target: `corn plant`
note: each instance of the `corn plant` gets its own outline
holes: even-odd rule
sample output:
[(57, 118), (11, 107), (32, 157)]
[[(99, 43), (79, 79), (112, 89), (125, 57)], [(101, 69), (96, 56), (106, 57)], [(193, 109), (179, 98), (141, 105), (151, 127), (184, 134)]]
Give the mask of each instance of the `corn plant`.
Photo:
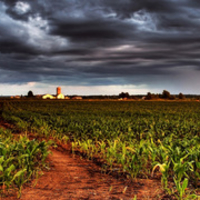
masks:
[(186, 177), (181, 184), (180, 180), (176, 180), (175, 178), (173, 179), (177, 190), (177, 194), (175, 194), (176, 199), (179, 200), (186, 200), (197, 199), (197, 195), (193, 194), (187, 194), (187, 191), (186, 190), (188, 186), (188, 180)]
[(47, 157), (50, 152), (49, 147), (52, 143), (51, 141), (47, 142), (43, 141), (39, 142), (35, 140), (30, 140), (26, 137), (21, 137), (14, 139), (13, 137), (5, 138), (4, 135), (9, 132), (5, 130), (4, 134), (1, 133), (3, 132), (1, 129), (0, 140), (0, 188), (2, 187), (4, 192), (4, 190), (8, 190), (11, 188), (18, 190), (18, 199), (21, 195), (21, 191), (24, 184), (29, 181), (33, 178), (37, 178), (38, 171), (47, 166), (45, 162)]

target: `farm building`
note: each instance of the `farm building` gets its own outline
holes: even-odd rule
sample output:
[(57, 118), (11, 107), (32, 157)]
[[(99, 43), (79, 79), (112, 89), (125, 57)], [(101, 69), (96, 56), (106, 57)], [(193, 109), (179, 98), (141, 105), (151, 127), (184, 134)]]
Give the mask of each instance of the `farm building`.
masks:
[(65, 96), (61, 93), (62, 94), (59, 94), (55, 97), (58, 99), (65, 99)]
[(44, 99), (65, 99), (65, 97), (61, 92), (61, 87), (57, 87), (57, 94), (56, 95), (46, 94), (41, 97)]
[(82, 97), (78, 96), (76, 96), (71, 99), (78, 100), (82, 100)]
[(56, 98), (52, 95), (50, 94), (46, 94), (41, 97), (44, 99), (54, 99)]

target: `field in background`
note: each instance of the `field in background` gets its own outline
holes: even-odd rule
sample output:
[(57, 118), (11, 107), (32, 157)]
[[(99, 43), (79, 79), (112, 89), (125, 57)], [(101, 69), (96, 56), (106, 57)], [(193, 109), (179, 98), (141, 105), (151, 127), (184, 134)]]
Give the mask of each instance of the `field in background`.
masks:
[(157, 102), (151, 101), (147, 102), (137, 101), (124, 101), (120, 102), (116, 101), (50, 101), (2, 101), (0, 107), (1, 117), (8, 122), (14, 124), (18, 129), (27, 133), (34, 133), (39, 136), (49, 138), (53, 138), (65, 142), (70, 142), (72, 145), (72, 151), (80, 151), (89, 159), (98, 158), (104, 163), (102, 166), (103, 170), (114, 172), (125, 175), (132, 180), (139, 178), (159, 178), (163, 189), (170, 195), (177, 199), (192, 198), (197, 198), (198, 190), (200, 183), (200, 102)]

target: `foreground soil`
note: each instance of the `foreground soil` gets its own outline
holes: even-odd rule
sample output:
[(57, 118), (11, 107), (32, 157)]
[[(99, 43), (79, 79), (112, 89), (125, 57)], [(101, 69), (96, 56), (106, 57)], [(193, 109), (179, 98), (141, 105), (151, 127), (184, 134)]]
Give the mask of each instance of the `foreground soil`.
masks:
[[(95, 162), (80, 158), (81, 156), (71, 154), (71, 150), (63, 145), (59, 145), (57, 149), (52, 149), (52, 154), (48, 156), (48, 161), (50, 165), (50, 170), (42, 172), (45, 174), (38, 179), (37, 183), (33, 188), (33, 183), (30, 183), (24, 186), (22, 193), (21, 200), (87, 200), (110, 200), (108, 199), (117, 200), (130, 200), (135, 198), (133, 197), (137, 197), (137, 200), (154, 199), (170, 199), (168, 198), (162, 198), (159, 180), (139, 179), (131, 181), (122, 176), (117, 176), (113, 174), (108, 174), (102, 171), (101, 167)], [(0, 196), (0, 199), (5, 200), (17, 200), (16, 193), (12, 193), (5, 196)], [(0, 126), (4, 127), (9, 128), (9, 124), (3, 124), (3, 122), (0, 122)]]
[[(138, 182), (131, 182), (128, 180), (121, 178), (117, 178), (107, 174), (102, 173), (100, 168), (96, 164), (91, 161), (83, 160), (80, 157), (71, 155), (67, 151), (65, 152), (56, 150), (52, 150), (52, 154), (49, 158), (50, 164), (51, 166), (49, 171), (44, 173), (43, 177), (40, 177), (35, 187), (33, 187), (26, 185), (22, 192), (21, 200), (58, 200), (81, 199), (92, 199), (96, 200), (101, 199), (118, 199), (129, 200), (134, 198), (134, 196), (137, 196), (137, 199), (159, 199), (159, 196), (156, 197), (156, 192), (158, 195), (158, 191), (155, 190), (159, 188), (159, 182), (150, 180), (138, 180)], [(8, 200), (12, 200), (17, 199), (15, 193), (14, 196), (5, 197), (2, 199)]]

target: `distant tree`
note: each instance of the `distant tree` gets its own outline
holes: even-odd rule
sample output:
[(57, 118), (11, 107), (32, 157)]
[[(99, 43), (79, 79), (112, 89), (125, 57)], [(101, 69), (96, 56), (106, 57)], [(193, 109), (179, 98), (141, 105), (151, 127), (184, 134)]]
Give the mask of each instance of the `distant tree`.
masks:
[(146, 96), (147, 101), (148, 100), (151, 100), (153, 97), (151, 93), (149, 91)]
[(134, 96), (135, 95), (130, 95), (130, 98), (136, 100), (138, 98)]
[(28, 92), (28, 97), (34, 97), (33, 92), (31, 91)]
[(179, 93), (178, 98), (180, 99), (184, 99), (186, 97), (181, 93)]
[(128, 92), (125, 93), (126, 98), (129, 98), (130, 96)]
[(176, 98), (176, 96), (174, 95), (170, 95), (169, 99), (171, 100), (175, 100)]
[(159, 99), (159, 94), (152, 93), (148, 92), (146, 98), (147, 100), (154, 99)]
[(171, 96), (169, 91), (165, 90), (163, 90), (162, 97), (162, 98), (166, 99), (170, 99)]
[(128, 92), (124, 93), (125, 92), (121, 92), (119, 95), (119, 98), (129, 98), (130, 96)]

